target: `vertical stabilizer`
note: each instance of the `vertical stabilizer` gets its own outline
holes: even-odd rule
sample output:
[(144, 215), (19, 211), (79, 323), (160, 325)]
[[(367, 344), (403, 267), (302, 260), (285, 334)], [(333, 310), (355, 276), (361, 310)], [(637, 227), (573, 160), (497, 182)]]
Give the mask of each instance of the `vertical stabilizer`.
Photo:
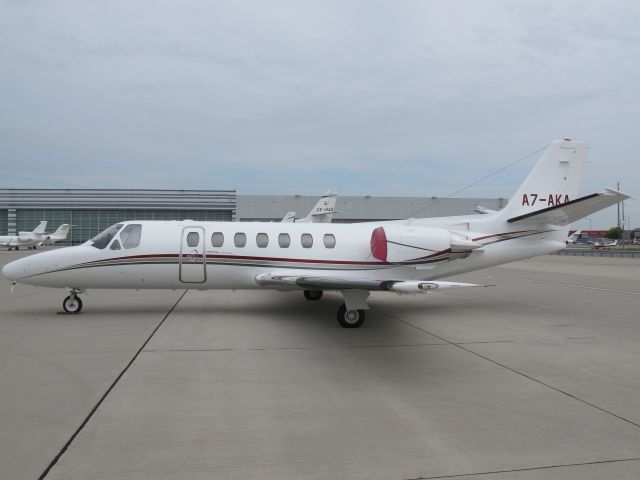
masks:
[(563, 204), (576, 199), (581, 183), (583, 167), (586, 158), (587, 148), (587, 142), (566, 139), (554, 141), (549, 145), (523, 183), (500, 214), (508, 218), (529, 214), (550, 207)]
[(71, 228), (71, 224), (61, 224), (57, 229), (52, 235), (52, 237), (56, 238), (58, 240), (62, 240), (66, 239), (69, 232)]
[(292, 223), (295, 221), (295, 217), (296, 213), (295, 211), (290, 211), (282, 218), (281, 222), (284, 223)]
[(294, 221), (304, 223), (331, 223), (335, 210), (337, 199), (337, 189), (331, 189), (326, 192), (322, 196), (306, 217)]
[(48, 221), (41, 221), (38, 225), (32, 232), (32, 233), (37, 234), (44, 234)]

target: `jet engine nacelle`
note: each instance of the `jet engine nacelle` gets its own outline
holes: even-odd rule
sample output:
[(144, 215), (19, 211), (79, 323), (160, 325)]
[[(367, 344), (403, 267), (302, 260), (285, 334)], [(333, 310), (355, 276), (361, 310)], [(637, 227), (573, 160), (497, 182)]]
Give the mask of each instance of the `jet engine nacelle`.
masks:
[(431, 258), (441, 260), (444, 255), (450, 260), (468, 256), (471, 251), (482, 246), (459, 232), (451, 231), (447, 229), (428, 227), (396, 226), (387, 226), (385, 227), (378, 227), (373, 230), (371, 238), (371, 252), (374, 258), (391, 263), (413, 261), (427, 261)]
[(374, 257), (380, 260), (393, 263), (424, 259), (432, 256), (447, 254), (451, 246), (451, 235), (448, 230), (439, 228), (403, 226), (388, 226), (384, 227), (378, 227), (372, 232), (371, 241), (371, 252)]

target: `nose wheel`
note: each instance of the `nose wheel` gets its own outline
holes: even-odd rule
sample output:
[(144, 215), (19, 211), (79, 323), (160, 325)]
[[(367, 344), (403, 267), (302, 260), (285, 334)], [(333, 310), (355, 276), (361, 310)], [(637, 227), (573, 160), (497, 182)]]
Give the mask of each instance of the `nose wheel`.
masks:
[(337, 314), (337, 318), (338, 322), (342, 327), (347, 328), (356, 328), (360, 327), (363, 323), (365, 319), (365, 311), (361, 309), (348, 310), (343, 302), (339, 308)]
[(82, 309), (83, 304), (79, 296), (74, 293), (72, 293), (64, 299), (63, 304), (63, 308), (66, 313), (79, 313)]

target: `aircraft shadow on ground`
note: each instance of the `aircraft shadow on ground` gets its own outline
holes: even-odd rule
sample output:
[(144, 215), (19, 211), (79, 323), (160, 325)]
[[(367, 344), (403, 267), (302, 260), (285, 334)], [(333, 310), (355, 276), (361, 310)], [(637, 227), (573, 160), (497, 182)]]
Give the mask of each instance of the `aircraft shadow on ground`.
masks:
[[(198, 304), (189, 303), (182, 299), (175, 307), (172, 314), (201, 315), (205, 316), (218, 315), (236, 315), (241, 316), (254, 315), (268, 317), (272, 319), (291, 320), (298, 322), (302, 319), (329, 319), (335, 321), (336, 311), (342, 300), (339, 294), (329, 293), (322, 300), (310, 302), (299, 296), (283, 296), (275, 301), (271, 298), (265, 298), (264, 303), (254, 299), (250, 305), (244, 304), (231, 296), (229, 302), (216, 300)], [(167, 314), (174, 305), (155, 304), (151, 298), (145, 303), (143, 293), (135, 304), (105, 304), (104, 298), (99, 298), (97, 294), (94, 300), (88, 295), (83, 295), (84, 309), (78, 314), (66, 314), (61, 307), (60, 302), (23, 308), (16, 305), (4, 313), (16, 316), (51, 315), (59, 314), (78, 318), (110, 316), (114, 314), (130, 315), (145, 314)], [(462, 316), (468, 316), (472, 310), (476, 315), (485, 306), (489, 311), (489, 306), (479, 303), (467, 304), (437, 304), (429, 301), (404, 303), (397, 298), (377, 298), (370, 301), (371, 309), (366, 312), (367, 320), (382, 317), (394, 317), (404, 314), (424, 314), (428, 316), (435, 316), (446, 313), (458, 312)]]

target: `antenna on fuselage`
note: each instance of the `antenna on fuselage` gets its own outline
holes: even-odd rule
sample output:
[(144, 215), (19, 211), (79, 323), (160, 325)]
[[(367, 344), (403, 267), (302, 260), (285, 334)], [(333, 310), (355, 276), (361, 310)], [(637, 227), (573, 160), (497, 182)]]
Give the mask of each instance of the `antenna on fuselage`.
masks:
[(550, 145), (548, 144), (514, 161), (503, 167), (460, 189), (448, 195), (448, 196), (439, 198), (430, 204), (415, 211), (408, 215), (404, 219), (414, 218), (416, 214), (429, 209), (437, 205), (443, 201), (450, 199), (468, 189), (508, 169), (538, 153), (543, 151)]

